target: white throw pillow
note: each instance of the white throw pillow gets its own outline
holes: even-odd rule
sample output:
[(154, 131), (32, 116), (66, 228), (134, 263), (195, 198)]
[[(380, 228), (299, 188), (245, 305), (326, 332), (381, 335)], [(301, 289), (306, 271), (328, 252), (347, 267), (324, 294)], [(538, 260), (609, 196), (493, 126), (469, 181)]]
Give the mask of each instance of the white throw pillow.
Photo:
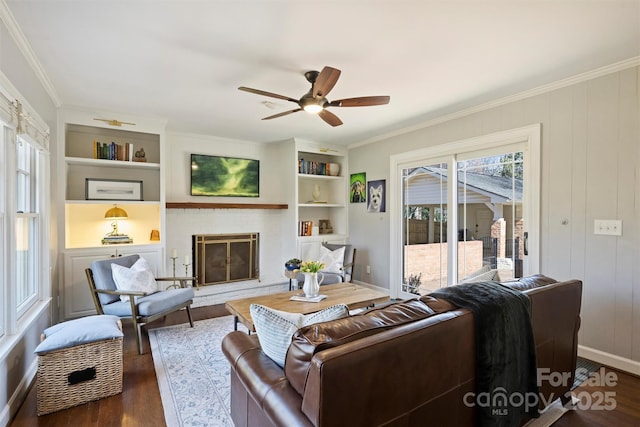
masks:
[(349, 314), (348, 307), (344, 304), (339, 304), (329, 307), (317, 312), (306, 315), (281, 311), (269, 308), (265, 306), (256, 304), (250, 304), (250, 311), (254, 326), (263, 352), (281, 367), (284, 367), (287, 351), (291, 342), (292, 335), (301, 327), (321, 322), (347, 317)]
[[(125, 291), (140, 291), (148, 293), (158, 292), (159, 288), (150, 266), (146, 260), (141, 257), (129, 268), (113, 263), (111, 266), (113, 279), (118, 290)], [(129, 301), (129, 296), (120, 296), (121, 301)]]
[(324, 272), (339, 274), (342, 274), (342, 271), (344, 260), (345, 247), (344, 246), (333, 251), (321, 245), (321, 256), (319, 261), (325, 263), (325, 268), (321, 271)]

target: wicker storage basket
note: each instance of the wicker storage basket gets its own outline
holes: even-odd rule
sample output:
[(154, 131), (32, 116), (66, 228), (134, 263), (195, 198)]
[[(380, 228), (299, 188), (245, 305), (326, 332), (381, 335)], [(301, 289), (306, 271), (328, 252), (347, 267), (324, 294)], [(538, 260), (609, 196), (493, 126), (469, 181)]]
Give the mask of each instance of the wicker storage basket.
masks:
[(110, 339), (83, 344), (38, 355), (37, 386), (37, 416), (42, 415), (120, 393), (122, 392), (123, 370), (123, 337)]

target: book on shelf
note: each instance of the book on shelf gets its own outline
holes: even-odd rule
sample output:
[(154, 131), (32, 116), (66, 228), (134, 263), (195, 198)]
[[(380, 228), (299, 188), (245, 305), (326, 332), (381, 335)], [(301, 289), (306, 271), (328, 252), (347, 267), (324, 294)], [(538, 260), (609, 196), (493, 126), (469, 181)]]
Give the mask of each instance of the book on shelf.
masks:
[(298, 235), (301, 236), (312, 236), (313, 221), (299, 221), (298, 228)]
[(316, 303), (321, 301), (327, 298), (327, 295), (321, 294), (314, 297), (307, 297), (303, 294), (297, 294), (299, 295), (294, 295), (290, 297), (290, 300), (293, 301), (308, 302), (312, 302)]
[(120, 244), (133, 243), (133, 240), (127, 235), (113, 235), (109, 236), (105, 236), (102, 240), (102, 244)]
[[(302, 158), (299, 159), (298, 172), (301, 174), (319, 175), (326, 176), (333, 175), (333, 176), (337, 175), (338, 171), (337, 170), (331, 173), (331, 163), (327, 162), (322, 162), (305, 160)], [(334, 168), (337, 166), (334, 162)]]
[(134, 152), (132, 143), (127, 143), (119, 144), (115, 142), (108, 143), (104, 143), (94, 140), (93, 143), (93, 158), (96, 159), (110, 160), (127, 161), (133, 161)]

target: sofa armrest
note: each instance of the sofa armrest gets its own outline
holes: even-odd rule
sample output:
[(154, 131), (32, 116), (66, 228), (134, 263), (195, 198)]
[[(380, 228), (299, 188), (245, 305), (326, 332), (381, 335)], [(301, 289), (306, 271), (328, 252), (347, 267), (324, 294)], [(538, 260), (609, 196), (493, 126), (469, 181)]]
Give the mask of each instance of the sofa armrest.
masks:
[(290, 385), (284, 374), (283, 369), (262, 352), (257, 335), (249, 335), (240, 331), (234, 331), (224, 337), (222, 343), (222, 350), (233, 370), (251, 398), (268, 416), (273, 424), (277, 426), (283, 425), (311, 426), (307, 417), (301, 412), (302, 398)]
[[(573, 383), (577, 360), (578, 332), (580, 325), (582, 282), (578, 280), (571, 280), (525, 290), (531, 301), (531, 319), (536, 347), (537, 366), (543, 378), (539, 379), (541, 393), (547, 401), (560, 397), (566, 398)], [(550, 381), (549, 374), (564, 374), (563, 381)]]
[(140, 297), (145, 296), (150, 294), (147, 292), (140, 291), (118, 290), (110, 290), (96, 289), (96, 292), (101, 294), (116, 295), (121, 296)]

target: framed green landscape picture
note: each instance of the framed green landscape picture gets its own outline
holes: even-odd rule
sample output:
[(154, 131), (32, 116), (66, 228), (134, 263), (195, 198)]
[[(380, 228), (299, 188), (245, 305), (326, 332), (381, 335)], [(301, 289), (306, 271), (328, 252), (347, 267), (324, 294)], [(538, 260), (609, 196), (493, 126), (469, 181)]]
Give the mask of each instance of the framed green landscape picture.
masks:
[(191, 154), (191, 196), (217, 196), (240, 197), (259, 197), (259, 160), (226, 157), (195, 154)]

